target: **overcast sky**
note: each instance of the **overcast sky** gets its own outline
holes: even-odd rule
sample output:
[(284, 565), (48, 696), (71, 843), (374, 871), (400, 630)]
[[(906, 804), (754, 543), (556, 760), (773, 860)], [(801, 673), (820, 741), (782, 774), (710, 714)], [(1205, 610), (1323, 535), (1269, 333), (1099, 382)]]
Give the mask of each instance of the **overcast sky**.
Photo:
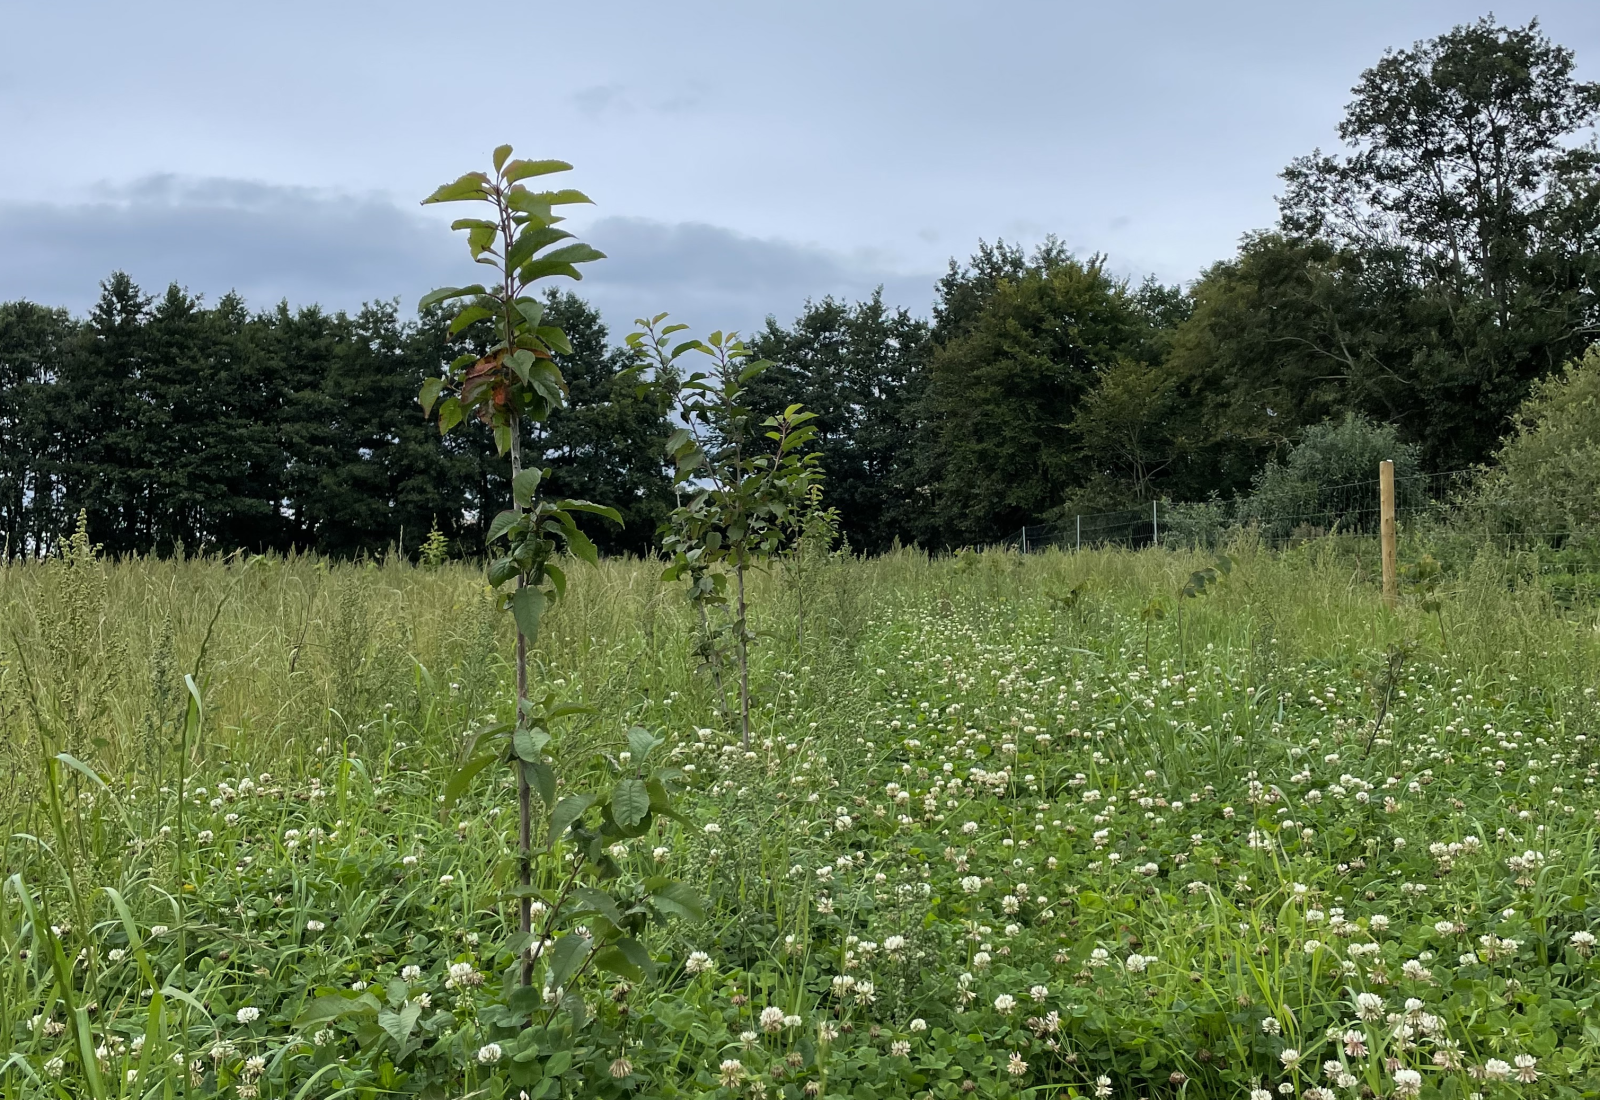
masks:
[[(1483, 6), (1449, 2), (1058, 3), (916, 1), (502, 3), (496, 6), (410, 2), (0, 0), (0, 295), (85, 309), (106, 273), (121, 267), (151, 291), (175, 281), (212, 299), (232, 288), (261, 308), (282, 299), (344, 308), (398, 295), (407, 311), (425, 289), (469, 275), (462, 242), (417, 201), (437, 184), (486, 163), (495, 144), (576, 164), (566, 181), (596, 199), (571, 225), (609, 255), (578, 288), (600, 305), (616, 337), (641, 313), (667, 310), (699, 327), (753, 327), (769, 312), (789, 321), (808, 297), (865, 295), (882, 283), (890, 300), (925, 314), (945, 263), (996, 237), (1031, 244), (1053, 233), (1081, 252), (1104, 251), (1117, 272), (1186, 282), (1275, 215), (1276, 173), (1295, 155), (1336, 144), (1335, 127), (1354, 81), (1388, 46), (1405, 46), (1485, 14)], [(1580, 77), (1600, 79), (1600, 3), (1591, 0), (1499, 5), (1500, 20), (1520, 23), (1537, 14), (1552, 37), (1577, 51)]]

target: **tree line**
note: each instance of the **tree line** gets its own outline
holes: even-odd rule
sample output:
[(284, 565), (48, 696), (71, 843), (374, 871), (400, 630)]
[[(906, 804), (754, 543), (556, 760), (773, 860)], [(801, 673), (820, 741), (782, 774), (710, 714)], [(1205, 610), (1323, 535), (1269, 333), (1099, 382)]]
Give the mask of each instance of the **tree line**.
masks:
[[(1428, 469), (1457, 469), (1489, 460), (1533, 386), (1580, 357), (1600, 332), (1600, 84), (1576, 80), (1574, 56), (1537, 26), (1502, 26), (1487, 18), (1383, 57), (1357, 80), (1333, 152), (1301, 156), (1284, 169), (1278, 219), (1184, 288), (1116, 277), (1103, 256), (1076, 256), (1053, 239), (1032, 250), (988, 242), (938, 280), (931, 320), (888, 306), (878, 293), (859, 303), (822, 298), (787, 325), (773, 317), (746, 341), (771, 367), (750, 382), (744, 400), (765, 416), (799, 402), (812, 411), (826, 495), (852, 548), (875, 553), (898, 543), (940, 548), (999, 540), (1029, 521), (1158, 499), (1199, 500), (1244, 492), (1311, 427), (1355, 416), (1389, 426)], [(438, 313), (402, 320), (396, 305), (372, 304), (353, 317), (312, 308), (252, 314), (233, 296), (208, 306), (175, 287), (156, 299), (114, 274), (86, 319), (23, 302), (0, 305), (0, 519), (12, 554), (43, 550), (86, 508), (95, 540), (118, 553), (200, 548), (309, 549), (343, 555), (416, 545), (434, 525), (470, 554), (511, 492), (485, 441), (438, 437), (416, 407), (417, 386), (479, 338), (471, 329), (453, 337)], [(551, 490), (618, 508), (627, 525), (594, 524), (591, 535), (605, 552), (650, 552), (675, 496), (663, 446), (673, 427), (666, 390), (579, 297), (552, 294), (548, 308), (573, 345), (559, 360), (572, 400), (523, 441), (533, 465), (548, 455), (566, 483)]]

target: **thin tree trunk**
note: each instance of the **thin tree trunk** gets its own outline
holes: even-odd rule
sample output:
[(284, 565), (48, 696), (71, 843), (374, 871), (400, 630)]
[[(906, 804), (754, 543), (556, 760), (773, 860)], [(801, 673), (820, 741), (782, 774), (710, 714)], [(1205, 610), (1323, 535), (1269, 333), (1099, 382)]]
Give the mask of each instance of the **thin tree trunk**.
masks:
[(707, 664), (711, 671), (718, 703), (718, 709), (725, 720), (727, 716), (727, 704), (720, 669), (721, 658), (717, 650), (707, 612), (703, 603), (694, 601), (705, 643), (705, 655)]
[(742, 563), (737, 567), (738, 601), (738, 649), (740, 680), (740, 694), (743, 746), (748, 749), (751, 737), (747, 633), (747, 609), (745, 587), (745, 569)]
[[(519, 883), (523, 888), (519, 903), (519, 928), (525, 937), (532, 935), (531, 887), (532, 877), (531, 831), (532, 827), (531, 786), (528, 779), (525, 763), (519, 759), (516, 763), (518, 787), (519, 823)], [(520, 723), (524, 704), (528, 697), (527, 668), (527, 639), (518, 625), (516, 629), (516, 712), (513, 723)], [(520, 418), (514, 414), (511, 419), (511, 444), (510, 449), (513, 483), (521, 471)], [(534, 958), (531, 943), (524, 946), (521, 965), (521, 985), (526, 986), (532, 983)], [(522, 510), (513, 493), (513, 504), (518, 513)], [(525, 578), (519, 575), (518, 587), (525, 585)]]

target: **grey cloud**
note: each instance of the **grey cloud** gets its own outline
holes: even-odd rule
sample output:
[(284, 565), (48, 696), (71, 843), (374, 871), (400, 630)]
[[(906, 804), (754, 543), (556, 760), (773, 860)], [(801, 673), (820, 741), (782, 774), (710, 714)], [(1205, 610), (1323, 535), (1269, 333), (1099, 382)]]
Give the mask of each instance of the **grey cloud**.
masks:
[(806, 300), (831, 295), (859, 300), (882, 284), (887, 302), (926, 315), (933, 296), (934, 273), (904, 274), (885, 268), (868, 256), (856, 257), (782, 240), (751, 237), (718, 226), (695, 223), (667, 224), (650, 220), (618, 217), (599, 220), (585, 231), (584, 237), (609, 255), (584, 281), (583, 290), (615, 324), (666, 310), (698, 331), (718, 328), (751, 331), (770, 313), (787, 322), (797, 315)]
[(419, 294), (431, 273), (462, 267), (445, 232), (379, 196), (357, 196), (226, 179), (185, 179), (158, 175), (110, 191), (103, 201), (80, 203), (0, 202), (0, 299), (25, 298), (82, 310), (96, 298), (98, 282), (114, 270), (124, 270), (149, 291), (176, 282), (212, 299), (233, 289), (256, 307), (286, 298), (296, 305), (319, 302), (331, 308), (353, 308), (362, 301)]
[[(460, 240), (437, 221), (379, 195), (355, 195), (229, 179), (195, 179), (158, 175), (110, 191), (99, 201), (83, 203), (0, 202), (0, 300), (24, 298), (83, 311), (96, 299), (99, 281), (116, 269), (124, 270), (149, 291), (176, 282), (213, 300), (231, 289), (255, 308), (280, 301), (353, 310), (365, 301), (400, 297), (404, 310), (431, 286), (475, 277)], [(898, 274), (869, 254), (848, 255), (776, 239), (754, 238), (709, 224), (670, 224), (634, 218), (607, 218), (590, 223), (580, 234), (608, 254), (575, 289), (597, 304), (618, 339), (638, 316), (667, 311), (695, 327), (752, 330), (770, 313), (789, 321), (810, 297), (864, 297), (882, 283), (888, 301), (926, 313), (935, 276)]]

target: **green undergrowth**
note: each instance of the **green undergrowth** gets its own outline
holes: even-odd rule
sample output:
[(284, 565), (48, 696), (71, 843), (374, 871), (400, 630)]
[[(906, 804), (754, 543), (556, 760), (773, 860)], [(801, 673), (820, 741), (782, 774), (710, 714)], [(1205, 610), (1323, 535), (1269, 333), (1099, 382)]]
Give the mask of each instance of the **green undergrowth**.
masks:
[[(837, 559), (798, 589), (782, 573), (756, 578), (752, 744), (698, 661), (693, 613), (648, 563), (609, 562), (574, 574), (535, 651), (536, 687), (588, 709), (554, 726), (548, 752), (572, 787), (612, 784), (637, 728), (657, 736), (680, 814), (610, 848), (616, 894), (668, 879), (692, 887), (643, 933), (639, 965), (561, 973), (554, 964), (519, 993), (513, 941), (516, 801), (510, 774), (492, 769), (451, 805), (440, 800), (474, 733), (509, 717), (509, 633), (470, 566), (340, 565), (309, 559), (100, 562), (83, 546), (62, 561), (0, 570), (0, 693), (7, 820), (0, 913), (0, 1094), (19, 1097), (651, 1096), (802, 1097), (1511, 1097), (1600, 1095), (1600, 961), (1595, 960), (1596, 620), (1484, 552), (1391, 613), (1378, 600), (1365, 556), (1314, 543), (1272, 555), (1245, 545), (1197, 586), (1209, 558), (1162, 552)], [(562, 842), (534, 891), (559, 908)]]

